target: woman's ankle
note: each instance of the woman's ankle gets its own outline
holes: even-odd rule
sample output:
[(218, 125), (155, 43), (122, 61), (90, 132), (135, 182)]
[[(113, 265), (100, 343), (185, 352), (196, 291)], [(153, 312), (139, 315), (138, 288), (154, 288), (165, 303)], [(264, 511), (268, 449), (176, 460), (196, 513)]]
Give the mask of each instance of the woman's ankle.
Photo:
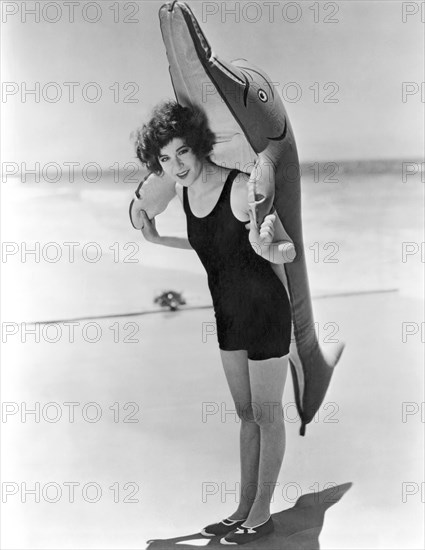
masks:
[(250, 508), (246, 509), (240, 508), (238, 508), (234, 513), (229, 516), (228, 515), (228, 519), (235, 520), (244, 520), (248, 517), (250, 510)]
[(268, 520), (271, 514), (269, 506), (258, 506), (251, 509), (247, 517), (247, 522), (250, 527), (261, 524)]

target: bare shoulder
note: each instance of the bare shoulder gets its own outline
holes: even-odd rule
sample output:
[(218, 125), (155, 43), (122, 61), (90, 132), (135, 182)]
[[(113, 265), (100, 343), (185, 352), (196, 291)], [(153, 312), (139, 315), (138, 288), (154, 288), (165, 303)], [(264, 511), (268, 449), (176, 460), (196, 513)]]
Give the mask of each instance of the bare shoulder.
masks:
[(250, 175), (243, 172), (240, 172), (235, 178), (232, 185), (231, 200), (231, 206), (233, 211), (237, 218), (238, 218), (242, 221), (248, 220), (249, 215), (248, 204), (248, 189), (247, 185)]

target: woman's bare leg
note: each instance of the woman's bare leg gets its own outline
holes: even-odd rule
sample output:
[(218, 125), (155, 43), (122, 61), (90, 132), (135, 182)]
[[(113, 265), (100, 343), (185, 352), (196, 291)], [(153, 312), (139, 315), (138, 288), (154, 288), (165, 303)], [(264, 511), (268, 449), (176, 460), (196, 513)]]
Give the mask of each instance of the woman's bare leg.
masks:
[(233, 519), (246, 519), (253, 504), (257, 491), (260, 448), (260, 426), (253, 420), (252, 402), (247, 352), (243, 350), (233, 351), (226, 351), (220, 350), (224, 370), (237, 412), (241, 420), (240, 437), (241, 488), (238, 509), (228, 518)]
[(270, 515), (270, 502), (282, 463), (285, 450), (285, 429), (282, 404), (282, 399), (288, 366), (288, 356), (260, 361), (249, 360), (249, 375), (254, 413), (260, 432), (260, 450), (257, 494), (247, 519), (243, 525), (253, 527), (266, 521)]

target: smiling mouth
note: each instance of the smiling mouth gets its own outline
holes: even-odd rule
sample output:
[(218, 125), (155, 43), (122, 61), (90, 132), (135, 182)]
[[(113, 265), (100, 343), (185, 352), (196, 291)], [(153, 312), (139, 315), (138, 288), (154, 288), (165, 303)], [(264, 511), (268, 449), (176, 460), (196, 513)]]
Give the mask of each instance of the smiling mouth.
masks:
[(181, 173), (176, 174), (178, 178), (184, 179), (187, 175), (189, 172), (189, 170), (187, 170)]

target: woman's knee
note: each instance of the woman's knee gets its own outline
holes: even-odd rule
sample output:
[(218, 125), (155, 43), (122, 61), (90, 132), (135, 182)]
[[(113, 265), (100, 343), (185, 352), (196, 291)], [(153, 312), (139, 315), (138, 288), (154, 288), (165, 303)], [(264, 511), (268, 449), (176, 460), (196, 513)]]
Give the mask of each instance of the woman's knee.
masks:
[(262, 403), (252, 402), (251, 405), (252, 410), (253, 420), (256, 424), (262, 427), (270, 426), (284, 421), (284, 414), (282, 404), (281, 402), (266, 402)]
[(284, 418), (284, 414), (282, 404), (277, 402), (270, 402), (264, 403), (250, 402), (245, 404), (235, 403), (235, 406), (238, 417), (243, 421), (250, 423), (254, 423), (260, 426), (264, 426), (273, 424), (277, 422), (282, 422)]
[(254, 423), (260, 426), (265, 426), (274, 424), (278, 422), (283, 422), (284, 418), (284, 411), (281, 403), (277, 402), (268, 402), (264, 403), (251, 402), (243, 404), (235, 403), (235, 407), (237, 415), (242, 422)]
[(235, 407), (237, 415), (241, 421), (249, 422), (250, 423), (254, 423), (255, 421), (255, 416), (253, 408), (251, 402), (246, 402), (242, 403), (235, 403)]

